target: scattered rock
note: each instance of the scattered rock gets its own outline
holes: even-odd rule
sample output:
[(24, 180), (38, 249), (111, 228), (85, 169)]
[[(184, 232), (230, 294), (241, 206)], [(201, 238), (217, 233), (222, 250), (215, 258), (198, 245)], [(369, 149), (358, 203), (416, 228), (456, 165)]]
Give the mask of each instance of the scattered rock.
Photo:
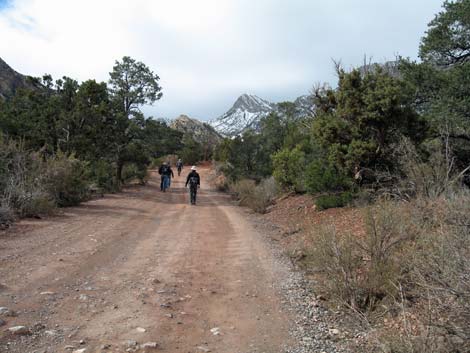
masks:
[(124, 345), (128, 347), (129, 348), (134, 348), (138, 346), (138, 342), (134, 340), (127, 340)]
[(0, 327), (6, 325), (6, 322), (4, 320), (0, 319)]
[(47, 330), (46, 329), (45, 334), (51, 336), (55, 336), (59, 333), (57, 331), (53, 330)]
[(69, 345), (68, 345), (64, 347), (64, 349), (68, 350), (72, 350), (76, 347)]
[(203, 352), (211, 352), (211, 350), (207, 348), (202, 346), (198, 346), (197, 349)]
[(165, 316), (169, 318), (173, 318), (173, 314), (169, 313), (171, 314), (166, 314)]
[(102, 350), (106, 350), (112, 347), (111, 346), (110, 344), (103, 344), (101, 347)]
[(43, 296), (50, 295), (54, 295), (55, 293), (56, 292), (48, 291), (44, 291), (46, 292), (41, 292), (40, 295), (45, 295)]
[(13, 317), (17, 316), (16, 312), (7, 308), (8, 307), (0, 307), (0, 316), (9, 317)]
[(15, 327), (10, 327), (8, 330), (12, 333), (16, 335), (25, 335), (30, 333), (30, 330), (25, 326), (13, 326)]
[(149, 348), (158, 348), (158, 343), (156, 342), (149, 342), (145, 343), (140, 346), (142, 349)]
[(220, 332), (220, 328), (216, 327), (211, 329), (210, 328), (210, 332), (214, 335), (218, 335), (222, 334)]
[(87, 348), (81, 348), (83, 349), (78, 349), (73, 351), (72, 353), (85, 353), (87, 350)]
[(79, 296), (79, 300), (83, 301), (87, 301), (88, 300), (88, 296), (84, 294), (82, 294)]
[(137, 327), (136, 330), (137, 332), (141, 333), (145, 333), (146, 331), (146, 329), (141, 327)]
[(466, 343), (465, 342), (461, 337), (454, 335), (450, 337), (450, 340), (454, 346), (458, 346), (456, 347), (462, 346)]
[(335, 335), (336, 336), (340, 334), (340, 331), (338, 329), (332, 328), (334, 329), (329, 329), (329, 333), (332, 335)]

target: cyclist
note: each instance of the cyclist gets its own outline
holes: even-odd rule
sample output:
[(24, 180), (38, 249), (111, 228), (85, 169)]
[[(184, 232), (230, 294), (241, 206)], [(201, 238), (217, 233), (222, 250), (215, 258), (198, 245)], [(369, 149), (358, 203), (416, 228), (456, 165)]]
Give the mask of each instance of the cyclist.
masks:
[(200, 187), (200, 177), (196, 170), (196, 166), (192, 166), (191, 168), (191, 172), (188, 174), (185, 186), (187, 187), (189, 183), (190, 201), (191, 205), (195, 205), (196, 203), (196, 198), (198, 187)]

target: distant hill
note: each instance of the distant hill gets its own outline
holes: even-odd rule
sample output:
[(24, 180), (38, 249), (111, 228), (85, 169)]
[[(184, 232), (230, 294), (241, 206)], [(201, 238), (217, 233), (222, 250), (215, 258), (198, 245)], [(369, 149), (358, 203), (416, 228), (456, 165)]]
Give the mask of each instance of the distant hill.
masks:
[(17, 90), (22, 88), (35, 89), (39, 89), (43, 87), (38, 81), (31, 77), (23, 75), (17, 72), (10, 67), (5, 61), (0, 58), (0, 99), (6, 99), (11, 97), (15, 94)]
[[(230, 109), (226, 113), (209, 122), (222, 136), (232, 137), (240, 134), (249, 129), (257, 130), (261, 119), (269, 114), (278, 110), (278, 104), (267, 101), (255, 95), (243, 94), (238, 98)], [(297, 98), (294, 102), (297, 111), (296, 116), (302, 116), (311, 115), (314, 109), (313, 102), (310, 95), (305, 95)]]
[(204, 145), (214, 146), (221, 141), (222, 137), (211, 125), (189, 117), (186, 115), (180, 115), (179, 117), (170, 122), (170, 127), (185, 134), (189, 135), (196, 141)]

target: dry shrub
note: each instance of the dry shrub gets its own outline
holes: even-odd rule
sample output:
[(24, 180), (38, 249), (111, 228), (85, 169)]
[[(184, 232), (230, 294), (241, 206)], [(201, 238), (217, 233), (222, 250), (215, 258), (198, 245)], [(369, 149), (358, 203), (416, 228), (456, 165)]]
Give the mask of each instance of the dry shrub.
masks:
[(216, 176), (214, 182), (216, 189), (223, 192), (228, 191), (229, 187), (229, 184), (227, 179), (224, 174), (220, 174)]
[(470, 166), (464, 170), (457, 170), (454, 156), (447, 136), (444, 135), (439, 139), (432, 140), (421, 146), (424, 151), (418, 152), (416, 148), (409, 140), (403, 139), (397, 148), (399, 163), (406, 177), (399, 189), (409, 199), (411, 195), (420, 198), (436, 198), (448, 192), (453, 192), (460, 189), (460, 183), (464, 175), (470, 168)]
[(5, 205), (0, 205), (0, 229), (2, 228), (9, 227), (14, 221), (14, 213), (10, 208), (9, 206)]
[(314, 244), (309, 253), (315, 267), (322, 272), (324, 276), (323, 285), (330, 297), (357, 312), (367, 313), (377, 309), (378, 305), (387, 297), (393, 298), (398, 294), (395, 284), (401, 281), (407, 270), (403, 260), (407, 255), (415, 237), (415, 232), (411, 222), (407, 221), (409, 215), (396, 204), (383, 202), (366, 209), (365, 214), (367, 227), (365, 236), (361, 237), (345, 232), (340, 233), (332, 225), (321, 228), (317, 231), (313, 230)]
[[(427, 303), (422, 319), (424, 327), (419, 337), (429, 336), (429, 332), (439, 333), (432, 335), (432, 340), (425, 341), (435, 345), (438, 339), (439, 349), (434, 351), (449, 352), (470, 352), (470, 194), (466, 191), (461, 191), (457, 194), (434, 200), (428, 200), (421, 205), (420, 210), (422, 217), (425, 221), (424, 233), (420, 238), (418, 244), (418, 251), (413, 259), (412, 266), (413, 281), (419, 291), (422, 300)], [(409, 342), (417, 341), (416, 337), (410, 336)], [(423, 349), (419, 352), (431, 351)]]
[(0, 185), (2, 189), (1, 201), (4, 206), (13, 211), (21, 217), (33, 216), (37, 215), (50, 213), (55, 207), (53, 200), (47, 192), (45, 182), (46, 178), (44, 174), (44, 164), (39, 155), (27, 152), (21, 143), (9, 141), (2, 141), (0, 156)]
[(273, 202), (274, 198), (278, 195), (279, 189), (275, 180), (272, 178), (264, 179), (258, 184), (252, 180), (244, 179), (232, 184), (230, 188), (237, 196), (239, 200), (239, 204), (250, 208), (256, 212), (262, 213), (266, 212), (267, 207)]

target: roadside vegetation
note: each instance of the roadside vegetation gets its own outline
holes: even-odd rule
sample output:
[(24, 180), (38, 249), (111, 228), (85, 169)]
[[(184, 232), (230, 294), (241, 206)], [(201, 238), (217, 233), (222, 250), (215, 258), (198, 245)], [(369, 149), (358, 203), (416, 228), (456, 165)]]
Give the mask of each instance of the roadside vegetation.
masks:
[(69, 77), (55, 80), (49, 75), (39, 78), (29, 78), (35, 82), (34, 88), (18, 90), (15, 96), (6, 100), (0, 100), (0, 224), (8, 226), (16, 217), (35, 216), (49, 213), (56, 207), (76, 205), (94, 194), (118, 191), (124, 183), (136, 180), (145, 184), (149, 165), (165, 156), (177, 153), (183, 156), (188, 162), (200, 160), (202, 155), (202, 147), (190, 137), (172, 129), (165, 122), (144, 116), (139, 109), (143, 104), (152, 104), (162, 97), (162, 89), (159, 84), (159, 77), (144, 64), (129, 57), (123, 57), (121, 61), (116, 61), (107, 83), (88, 80), (81, 83)]
[[(333, 307), (349, 312), (368, 333), (367, 347), (357, 348), (372, 352), (470, 352), (470, 207), (470, 36), (470, 0), (445, 1), (442, 11), (430, 22), (419, 49), (420, 62), (398, 57), (396, 64), (383, 66), (371, 64), (347, 72), (337, 63), (338, 86), (315, 85), (311, 97), (315, 110), (311, 116), (298, 116), (292, 103), (282, 103), (278, 113), (273, 113), (262, 120), (258, 132), (248, 131), (233, 139), (224, 141), (214, 153), (227, 188), (235, 192), (241, 203), (263, 213), (277, 197), (277, 190), (283, 193), (310, 193), (314, 199), (317, 211), (344, 206), (357, 207), (362, 210), (363, 232), (359, 234), (324, 222), (310, 229), (299, 262), (319, 279), (317, 288)], [(265, 183), (273, 177), (277, 185), (263, 193)]]

